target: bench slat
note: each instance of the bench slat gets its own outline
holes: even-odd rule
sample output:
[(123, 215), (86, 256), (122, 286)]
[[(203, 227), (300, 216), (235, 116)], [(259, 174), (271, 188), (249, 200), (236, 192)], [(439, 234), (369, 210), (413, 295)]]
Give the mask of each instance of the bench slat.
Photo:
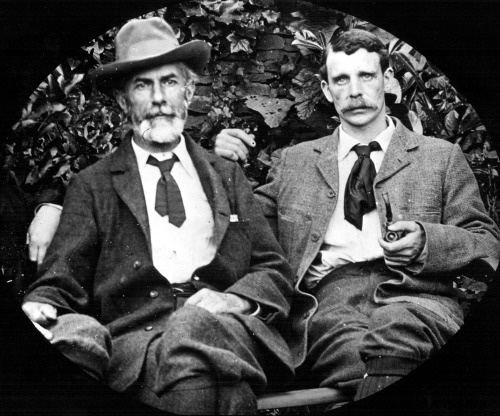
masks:
[(352, 399), (337, 389), (329, 388), (316, 388), (314, 389), (297, 390), (277, 393), (271, 393), (262, 395), (257, 398), (257, 410), (302, 406), (328, 403), (349, 401)]

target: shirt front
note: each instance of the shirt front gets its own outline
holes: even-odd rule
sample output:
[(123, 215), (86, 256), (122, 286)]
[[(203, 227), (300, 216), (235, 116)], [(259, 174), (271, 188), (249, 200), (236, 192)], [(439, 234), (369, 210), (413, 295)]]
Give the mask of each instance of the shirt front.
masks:
[[(339, 130), (338, 162), (339, 178), (339, 189), (336, 207), (327, 229), (323, 245), (316, 259), (306, 272), (305, 281), (308, 288), (314, 287), (322, 277), (337, 267), (350, 263), (374, 260), (383, 257), (383, 251), (377, 239), (381, 236), (381, 227), (376, 208), (363, 216), (363, 226), (361, 231), (344, 219), (344, 200), (347, 181), (354, 164), (358, 157), (353, 149), (356, 145), (361, 144), (358, 140), (346, 133), (341, 126)], [(378, 173), (396, 126), (390, 118), (386, 117), (388, 127), (373, 139), (380, 144), (381, 150), (371, 152), (370, 157)]]
[(214, 221), (212, 211), (202, 186), (196, 169), (186, 148), (185, 141), (182, 135), (180, 142), (172, 152), (155, 153), (151, 155), (160, 161), (170, 159), (175, 154), (179, 160), (170, 171), (180, 190), (186, 215), (186, 219), (180, 228), (173, 225), (168, 221), (168, 215), (163, 217), (156, 212), (155, 207), (157, 185), (161, 175), (159, 168), (155, 166), (146, 164), (150, 153), (140, 147), (132, 140), (132, 145), (137, 161), (146, 203), (150, 231), (153, 263), (156, 269), (171, 283), (181, 283), (189, 281), (195, 270), (211, 262), (215, 256), (216, 248), (214, 241)]

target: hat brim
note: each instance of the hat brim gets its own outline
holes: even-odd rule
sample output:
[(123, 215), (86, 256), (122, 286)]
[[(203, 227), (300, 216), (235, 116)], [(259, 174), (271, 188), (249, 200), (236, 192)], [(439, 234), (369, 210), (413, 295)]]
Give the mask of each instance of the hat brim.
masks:
[(130, 75), (139, 71), (156, 67), (162, 65), (172, 63), (181, 62), (196, 72), (201, 71), (209, 61), (210, 57), (210, 47), (205, 41), (195, 40), (181, 45), (175, 49), (164, 54), (140, 60), (115, 62), (106, 64), (88, 73), (97, 89), (105, 93), (109, 94)]

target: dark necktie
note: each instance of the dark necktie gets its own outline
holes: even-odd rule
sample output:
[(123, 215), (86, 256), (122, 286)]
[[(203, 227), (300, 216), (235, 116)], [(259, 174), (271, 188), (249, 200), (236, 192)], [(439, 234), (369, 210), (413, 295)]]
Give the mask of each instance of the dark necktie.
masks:
[(162, 216), (169, 215), (169, 222), (178, 227), (182, 225), (186, 218), (181, 194), (178, 186), (170, 171), (177, 160), (178, 162), (178, 157), (174, 154), (172, 158), (161, 162), (152, 156), (150, 155), (147, 161), (148, 164), (158, 167), (162, 175), (157, 185), (155, 208), (158, 213)]
[(373, 141), (366, 145), (358, 145), (353, 148), (358, 156), (347, 181), (344, 202), (344, 207), (345, 219), (360, 230), (362, 229), (363, 215), (369, 212), (375, 208), (375, 199), (373, 193), (373, 184), (376, 173), (375, 167), (370, 157), (371, 151), (382, 150), (378, 142)]

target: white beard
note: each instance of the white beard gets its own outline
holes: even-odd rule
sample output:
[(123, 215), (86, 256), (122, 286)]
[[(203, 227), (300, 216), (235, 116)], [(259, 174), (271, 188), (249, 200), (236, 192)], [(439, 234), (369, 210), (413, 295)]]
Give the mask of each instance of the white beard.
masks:
[(166, 144), (174, 142), (178, 139), (183, 132), (185, 121), (177, 117), (170, 120), (161, 117), (150, 120), (143, 120), (139, 126), (140, 134), (144, 141), (159, 144)]

